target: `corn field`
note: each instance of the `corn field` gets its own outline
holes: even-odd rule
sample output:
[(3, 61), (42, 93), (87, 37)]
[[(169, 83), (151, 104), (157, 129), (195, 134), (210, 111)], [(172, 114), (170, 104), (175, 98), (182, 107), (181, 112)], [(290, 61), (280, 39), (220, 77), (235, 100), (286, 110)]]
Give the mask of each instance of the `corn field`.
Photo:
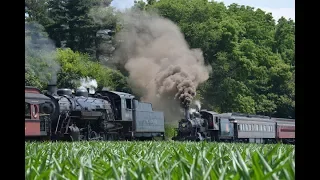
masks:
[(215, 143), (197, 142), (164, 142), (151, 141), (147, 142), (85, 142), (63, 143), (42, 143), (26, 142), (25, 147), (25, 179), (31, 180), (46, 179), (68, 179), (72, 180), (111, 179), (145, 179), (149, 180), (160, 179), (167, 180), (171, 179), (178, 180), (197, 179), (201, 180), (206, 179), (216, 180), (235, 179), (295, 179), (295, 147), (292, 145), (270, 144), (266, 145), (252, 144)]

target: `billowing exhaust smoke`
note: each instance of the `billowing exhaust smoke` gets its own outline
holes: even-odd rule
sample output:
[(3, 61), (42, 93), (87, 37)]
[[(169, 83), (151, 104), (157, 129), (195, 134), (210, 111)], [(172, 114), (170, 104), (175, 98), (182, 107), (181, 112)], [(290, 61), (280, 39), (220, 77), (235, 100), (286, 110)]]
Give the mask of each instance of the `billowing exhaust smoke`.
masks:
[(204, 58), (200, 49), (190, 49), (179, 28), (171, 21), (154, 14), (150, 14), (134, 11), (130, 11), (123, 16), (124, 22), (124, 29), (116, 35), (117, 42), (121, 42), (120, 46), (115, 53), (115, 58), (110, 62), (121, 63), (129, 73), (129, 81), (133, 88), (133, 91), (141, 96), (143, 100), (151, 102), (155, 108), (164, 111), (169, 118), (176, 118), (180, 116), (178, 110), (173, 108), (180, 106), (183, 109), (188, 109), (196, 94), (197, 87), (208, 79), (212, 67), (204, 65)]
[(25, 24), (25, 71), (30, 71), (34, 73), (42, 82), (50, 84), (57, 84), (57, 76), (60, 69), (60, 65), (56, 59), (57, 57), (55, 43), (51, 39), (44, 35), (45, 33), (43, 26), (35, 22), (29, 22)]
[(82, 89), (87, 90), (89, 94), (93, 94), (95, 93), (95, 89), (96, 89), (98, 85), (97, 86), (97, 81), (94, 79), (92, 79), (88, 77), (84, 78), (81, 78), (80, 81), (81, 84), (79, 88), (78, 86), (78, 89)]
[(201, 109), (201, 102), (199, 100), (195, 100), (194, 103), (196, 105), (197, 109), (197, 111), (200, 111)]

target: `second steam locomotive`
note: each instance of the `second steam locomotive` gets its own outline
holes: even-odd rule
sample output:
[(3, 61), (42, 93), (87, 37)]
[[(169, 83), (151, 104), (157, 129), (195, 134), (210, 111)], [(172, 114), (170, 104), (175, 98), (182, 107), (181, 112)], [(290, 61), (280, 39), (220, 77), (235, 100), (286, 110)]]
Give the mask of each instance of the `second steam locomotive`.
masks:
[(69, 89), (57, 89), (57, 85), (49, 85), (46, 93), (44, 94), (38, 89), (34, 87), (25, 87), (25, 135), (26, 139), (46, 139), (71, 141), (88, 140), (149, 140), (155, 137), (160, 137), (164, 138), (164, 117), (163, 112), (153, 111), (152, 104), (138, 101), (133, 95), (121, 92), (104, 90), (98, 91), (93, 94), (89, 94), (89, 91), (85, 89), (79, 89), (74, 93)]
[(195, 111), (191, 114), (186, 108), (185, 113), (185, 118), (180, 120), (178, 126), (176, 129), (176, 135), (171, 139), (181, 141), (185, 140), (198, 141), (206, 140), (211, 141), (234, 142), (253, 143), (274, 143), (279, 142), (291, 144), (295, 143), (295, 119), (272, 118), (267, 116), (253, 115), (237, 113), (225, 113), (219, 114), (213, 111), (201, 110)]

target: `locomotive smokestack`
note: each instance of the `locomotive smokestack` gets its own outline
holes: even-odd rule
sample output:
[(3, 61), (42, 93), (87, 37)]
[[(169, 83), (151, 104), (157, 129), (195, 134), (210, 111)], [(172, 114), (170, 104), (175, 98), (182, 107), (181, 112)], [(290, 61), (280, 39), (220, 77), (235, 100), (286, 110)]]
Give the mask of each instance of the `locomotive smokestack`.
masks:
[(55, 84), (48, 84), (47, 88), (48, 92), (47, 93), (51, 95), (58, 93), (57, 92), (57, 85)]
[(186, 120), (190, 119), (189, 108), (187, 107), (185, 107), (185, 118)]

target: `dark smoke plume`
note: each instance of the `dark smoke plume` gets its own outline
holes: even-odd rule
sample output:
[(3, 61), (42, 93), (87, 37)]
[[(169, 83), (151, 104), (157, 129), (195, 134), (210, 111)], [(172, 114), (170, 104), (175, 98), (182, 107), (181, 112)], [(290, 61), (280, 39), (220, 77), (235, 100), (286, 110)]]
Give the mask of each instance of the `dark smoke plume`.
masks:
[(121, 63), (129, 73), (129, 82), (133, 87), (134, 92), (142, 96), (144, 100), (152, 103), (155, 108), (165, 111), (166, 115), (171, 113), (171, 117), (179, 115), (177, 110), (169, 111), (174, 107), (179, 105), (184, 108), (189, 106), (196, 94), (196, 90), (199, 84), (204, 82), (208, 79), (211, 68), (210, 66), (205, 66), (201, 49), (190, 49), (179, 28), (171, 21), (154, 14), (148, 14), (135, 11), (131, 11), (124, 14), (123, 18), (124, 22), (124, 29), (116, 35), (116, 40), (121, 43), (120, 47), (116, 50), (115, 55), (114, 63)]
[(56, 48), (54, 42), (48, 38), (45, 32), (43, 27), (37, 23), (33, 22), (31, 23), (25, 23), (25, 67), (26, 71), (32, 71), (36, 76), (40, 78), (40, 80), (46, 83), (57, 84), (57, 74), (60, 69), (60, 66), (56, 60)]

